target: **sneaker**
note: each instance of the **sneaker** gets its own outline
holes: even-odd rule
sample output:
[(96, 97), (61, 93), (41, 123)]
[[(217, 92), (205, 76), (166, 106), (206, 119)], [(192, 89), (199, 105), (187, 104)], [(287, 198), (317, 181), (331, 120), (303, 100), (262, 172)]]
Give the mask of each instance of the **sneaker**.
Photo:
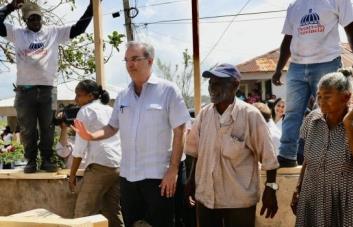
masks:
[(48, 172), (55, 172), (57, 171), (57, 167), (55, 163), (54, 163), (50, 160), (46, 159), (45, 158), (42, 162), (40, 169), (45, 171)]
[(37, 164), (35, 159), (31, 160), (29, 160), (24, 168), (24, 173), (35, 173), (37, 170)]
[(297, 166), (297, 162), (298, 161), (289, 159), (279, 156), (278, 154), (277, 159), (279, 163), (281, 169), (282, 168), (288, 168), (295, 167)]

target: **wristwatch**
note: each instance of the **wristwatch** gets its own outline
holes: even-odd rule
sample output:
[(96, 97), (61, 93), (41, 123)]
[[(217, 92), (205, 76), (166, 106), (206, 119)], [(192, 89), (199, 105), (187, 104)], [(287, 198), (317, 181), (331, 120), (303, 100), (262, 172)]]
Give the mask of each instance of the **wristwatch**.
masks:
[(266, 183), (265, 186), (270, 187), (272, 189), (277, 191), (279, 188), (278, 184), (276, 183)]

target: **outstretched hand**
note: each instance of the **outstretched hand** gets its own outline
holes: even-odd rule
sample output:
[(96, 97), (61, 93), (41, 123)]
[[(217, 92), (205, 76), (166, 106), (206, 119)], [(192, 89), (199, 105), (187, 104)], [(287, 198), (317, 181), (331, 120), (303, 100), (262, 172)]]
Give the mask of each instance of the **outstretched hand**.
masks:
[(86, 129), (85, 125), (81, 121), (76, 119), (75, 121), (74, 119), (74, 126), (71, 126), (71, 127), (74, 131), (80, 135), (80, 137), (86, 140), (92, 140), (93, 138), (92, 134)]

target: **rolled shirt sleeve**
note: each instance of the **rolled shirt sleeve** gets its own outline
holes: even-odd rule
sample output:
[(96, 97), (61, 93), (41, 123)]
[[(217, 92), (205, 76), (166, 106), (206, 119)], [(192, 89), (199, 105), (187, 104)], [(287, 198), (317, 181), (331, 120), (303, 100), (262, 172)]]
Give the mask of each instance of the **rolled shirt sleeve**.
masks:
[(200, 135), (201, 119), (202, 113), (200, 113), (192, 125), (192, 126), (188, 133), (187, 131), (184, 147), (184, 153), (196, 158), (198, 157), (198, 152)]
[(282, 31), (282, 34), (289, 35), (293, 35), (293, 24), (291, 22), (291, 12), (292, 6), (290, 5), (287, 10), (287, 12), (284, 24)]
[(250, 129), (250, 138), (252, 150), (255, 151), (259, 162), (263, 165), (261, 165), (262, 170), (270, 170), (277, 169), (279, 166), (276, 155), (275, 149), (271, 139), (270, 132), (267, 126), (265, 121), (261, 115), (261, 113), (257, 111), (253, 111), (249, 114), (251, 114)]
[(73, 148), (71, 143), (69, 141), (67, 145), (62, 145), (59, 141), (56, 146), (56, 151), (57, 155), (63, 158), (67, 158), (72, 152)]
[(170, 99), (168, 108), (169, 112), (169, 122), (171, 126), (173, 129), (183, 124), (184, 124), (190, 120), (190, 116), (185, 104), (183, 97), (179, 89), (175, 86), (172, 87), (175, 89), (171, 89), (170, 94)]
[[(73, 150), (72, 155), (77, 158), (84, 158), (86, 155), (88, 145), (88, 141), (83, 139), (78, 135), (76, 135), (75, 138), (75, 145)], [(89, 110), (85, 109), (80, 109), (80, 110), (77, 115), (77, 119), (83, 122), (83, 124), (87, 127), (85, 128), (89, 128), (89, 122), (90, 124), (89, 115), (90, 115)]]
[(339, 18), (339, 24), (345, 27), (351, 23), (352, 21), (353, 23), (353, 15), (352, 4), (350, 0), (338, 0), (335, 2), (337, 2)]
[(71, 26), (56, 26), (52, 27), (53, 30), (56, 35), (56, 39), (57, 43), (62, 44), (63, 44), (69, 41), (70, 39), (70, 34)]
[(118, 96), (116, 98), (114, 105), (113, 111), (111, 117), (109, 121), (109, 125), (114, 128), (117, 129), (119, 128), (119, 116), (120, 106), (120, 102), (119, 93)]
[(15, 38), (16, 36), (15, 35), (16, 27), (10, 24), (6, 23), (5, 23), (7, 35), (5, 38), (9, 41), (15, 43), (16, 39)]

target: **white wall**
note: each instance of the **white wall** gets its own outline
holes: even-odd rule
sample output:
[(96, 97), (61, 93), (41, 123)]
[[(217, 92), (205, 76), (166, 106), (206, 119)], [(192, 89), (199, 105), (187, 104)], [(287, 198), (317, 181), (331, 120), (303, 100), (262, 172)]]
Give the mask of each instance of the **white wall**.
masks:
[(282, 98), (286, 99), (286, 78), (287, 72), (286, 72), (282, 74), (282, 78), (281, 79), (284, 84), (280, 86), (276, 86), (272, 84), (272, 93), (276, 95), (277, 98), (281, 97)]

